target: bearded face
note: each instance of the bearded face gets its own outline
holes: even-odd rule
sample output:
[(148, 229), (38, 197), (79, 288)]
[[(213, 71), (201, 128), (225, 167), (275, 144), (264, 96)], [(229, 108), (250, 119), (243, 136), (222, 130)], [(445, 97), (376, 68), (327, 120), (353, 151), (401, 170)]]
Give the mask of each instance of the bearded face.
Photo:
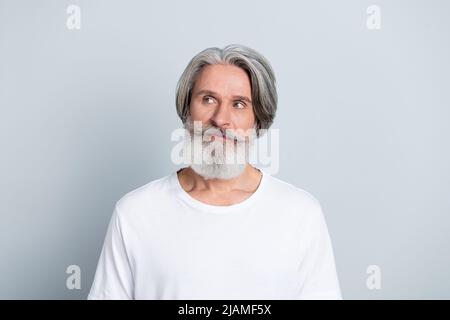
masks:
[(193, 121), (189, 116), (184, 124), (185, 132), (185, 136), (183, 146), (183, 153), (185, 161), (196, 173), (207, 179), (229, 179), (234, 178), (243, 173), (248, 162), (250, 154), (250, 149), (256, 138), (256, 132), (255, 127), (248, 130), (223, 130), (212, 125), (202, 125), (202, 121)]

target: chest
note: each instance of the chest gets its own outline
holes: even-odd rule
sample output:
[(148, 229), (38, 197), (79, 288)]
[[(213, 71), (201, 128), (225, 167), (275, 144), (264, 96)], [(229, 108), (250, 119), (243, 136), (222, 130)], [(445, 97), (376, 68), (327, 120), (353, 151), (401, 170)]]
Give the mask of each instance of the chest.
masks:
[(139, 252), (134, 252), (136, 281), (136, 289), (145, 295), (149, 284), (153, 286), (153, 294), (159, 298), (164, 297), (171, 299), (183, 298), (187, 299), (202, 298), (274, 298), (285, 297), (295, 293), (299, 285), (297, 272), (302, 253), (302, 238), (294, 226), (279, 221), (275, 223), (247, 220), (232, 222), (225, 219), (197, 222), (197, 226), (190, 223), (163, 228), (168, 232), (158, 232), (142, 241)]

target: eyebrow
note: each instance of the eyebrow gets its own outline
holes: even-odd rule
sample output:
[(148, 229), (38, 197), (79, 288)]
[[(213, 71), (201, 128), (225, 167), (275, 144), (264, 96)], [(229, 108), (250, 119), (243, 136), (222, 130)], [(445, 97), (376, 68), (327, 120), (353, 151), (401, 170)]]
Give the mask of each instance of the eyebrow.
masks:
[[(195, 96), (198, 96), (203, 94), (210, 95), (219, 95), (215, 92), (210, 90), (199, 90), (201, 91), (197, 92)], [(253, 103), (252, 102), (248, 97), (239, 95), (237, 95), (233, 96), (234, 99), (238, 99), (246, 101), (249, 103)]]

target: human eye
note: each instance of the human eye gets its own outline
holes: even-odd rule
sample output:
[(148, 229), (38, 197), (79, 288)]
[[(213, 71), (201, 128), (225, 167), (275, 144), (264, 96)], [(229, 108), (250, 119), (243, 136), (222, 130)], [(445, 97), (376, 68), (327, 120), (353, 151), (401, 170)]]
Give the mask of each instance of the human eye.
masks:
[(244, 103), (241, 101), (236, 101), (236, 104), (235, 105), (237, 109), (244, 109), (246, 107), (245, 103)]
[(203, 101), (208, 104), (210, 104), (214, 103), (215, 99), (213, 97), (209, 96), (205, 96), (204, 98), (203, 96)]

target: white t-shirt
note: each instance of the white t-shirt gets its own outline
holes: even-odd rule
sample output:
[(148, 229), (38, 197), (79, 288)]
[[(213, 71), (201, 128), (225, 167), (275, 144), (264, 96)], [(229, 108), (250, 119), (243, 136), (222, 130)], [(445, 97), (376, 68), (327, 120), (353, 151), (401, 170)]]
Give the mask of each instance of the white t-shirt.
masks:
[(248, 199), (230, 206), (217, 206), (204, 203), (192, 197), (181, 187), (176, 172), (148, 183), (124, 195), (116, 204), (108, 229), (88, 299), (252, 299), (342, 299), (335, 264), (331, 241), (320, 204), (311, 194), (288, 183), (282, 181), (260, 170), (263, 174), (259, 187)]

